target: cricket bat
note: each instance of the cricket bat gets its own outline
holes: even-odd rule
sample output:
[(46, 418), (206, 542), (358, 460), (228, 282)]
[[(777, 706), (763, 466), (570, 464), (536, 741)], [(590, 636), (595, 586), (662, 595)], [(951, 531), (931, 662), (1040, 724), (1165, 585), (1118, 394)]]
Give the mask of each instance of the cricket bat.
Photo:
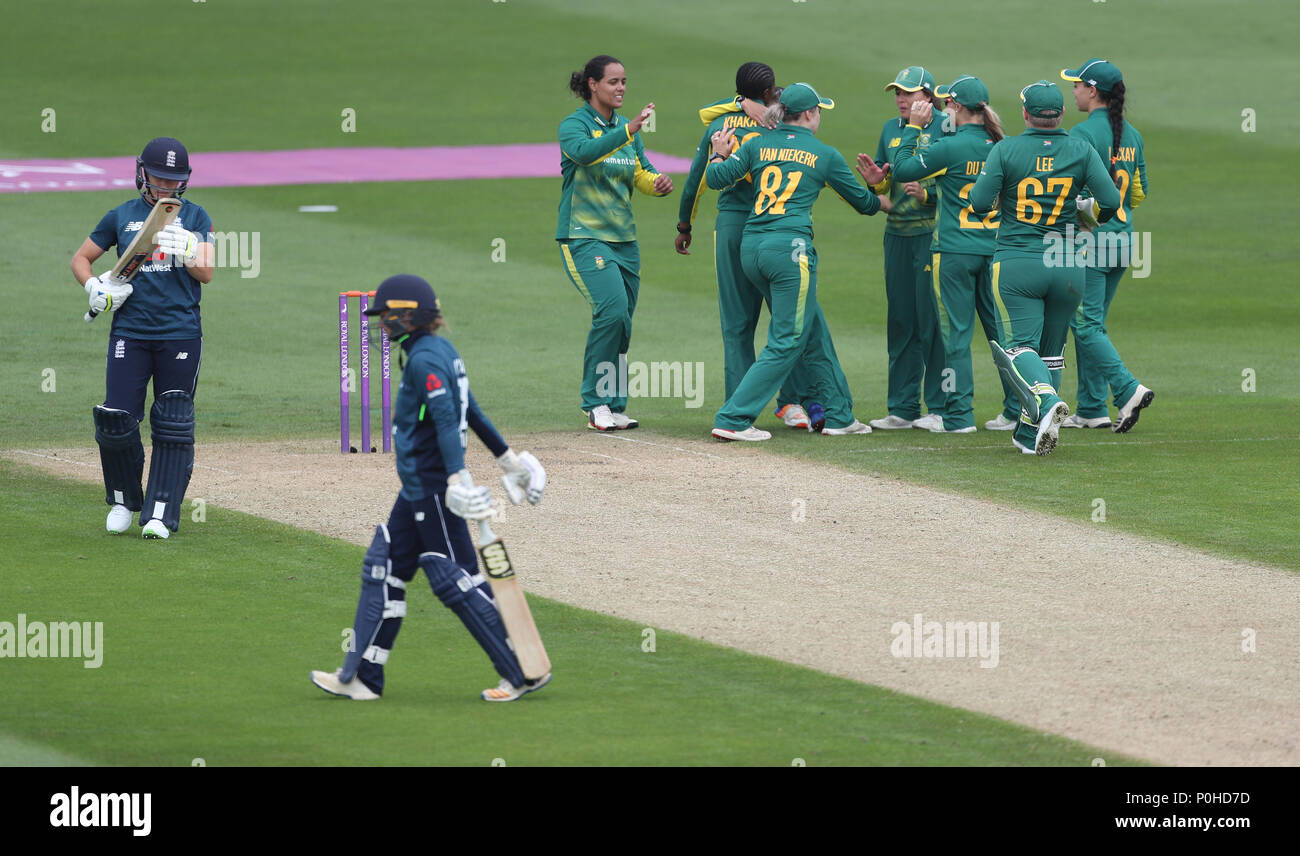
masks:
[(551, 671), (551, 664), (512, 564), (502, 541), (491, 530), (487, 520), (478, 520), (479, 532), (479, 552), (499, 611), (525, 677), (531, 680), (542, 677)]
[[(138, 271), (142, 264), (150, 258), (158, 248), (157, 233), (173, 222), (181, 206), (181, 201), (175, 198), (167, 197), (158, 200), (130, 245), (120, 257), (110, 272), (110, 276), (122, 282), (129, 282)], [(91, 322), (100, 313), (89, 310), (84, 317), (85, 322)]]

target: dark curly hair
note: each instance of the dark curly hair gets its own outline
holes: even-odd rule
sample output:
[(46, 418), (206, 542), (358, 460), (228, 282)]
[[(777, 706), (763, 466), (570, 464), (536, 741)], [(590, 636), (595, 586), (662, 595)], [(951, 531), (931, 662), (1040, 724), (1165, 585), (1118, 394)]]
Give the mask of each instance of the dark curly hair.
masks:
[(604, 76), (605, 68), (611, 64), (622, 64), (620, 60), (608, 55), (598, 55), (587, 62), (584, 68), (580, 71), (575, 71), (570, 75), (569, 87), (576, 95), (585, 101), (589, 101), (592, 95), (588, 79), (602, 80)]
[(765, 63), (757, 62), (748, 62), (739, 67), (736, 77), (736, 91), (739, 96), (762, 103), (764, 92), (775, 87), (775, 75), (773, 69)]

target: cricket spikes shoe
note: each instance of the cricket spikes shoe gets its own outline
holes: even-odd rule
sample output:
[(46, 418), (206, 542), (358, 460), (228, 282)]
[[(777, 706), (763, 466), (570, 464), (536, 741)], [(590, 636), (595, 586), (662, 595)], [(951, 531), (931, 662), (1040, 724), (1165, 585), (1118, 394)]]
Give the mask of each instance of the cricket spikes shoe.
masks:
[(815, 433), (819, 433), (825, 428), (826, 415), (824, 406), (818, 402), (809, 402), (808, 415), (809, 420), (808, 431)]
[(822, 430), (822, 434), (828, 436), (836, 436), (860, 434), (868, 434), (872, 432), (871, 427), (855, 419), (853, 423), (848, 426), (841, 428), (833, 428), (827, 427)]
[(870, 421), (870, 427), (877, 429), (889, 430), (900, 429), (907, 429), (913, 427), (913, 421), (901, 418), (893, 414), (890, 414), (885, 417)]
[(752, 425), (741, 431), (715, 427), (712, 431), (712, 436), (717, 439), (727, 441), (764, 441), (771, 438), (771, 434)]
[(328, 693), (354, 700), (365, 701), (378, 699), (382, 697), (370, 689), (357, 677), (347, 682), (340, 681), (339, 670), (332, 673), (313, 669), (310, 673), (311, 682), (318, 687)]
[(516, 700), (529, 693), (539, 690), (548, 684), (552, 678), (552, 673), (548, 672), (540, 678), (530, 681), (526, 681), (522, 687), (516, 687), (507, 680), (503, 678), (497, 687), (486, 689), (481, 693), (481, 698), (486, 701), (495, 702), (507, 702)]
[(588, 427), (595, 430), (604, 431), (616, 430), (617, 426), (614, 420), (613, 415), (608, 405), (599, 405), (589, 412), (589, 420)]
[(170, 532), (160, 519), (155, 518), (150, 520), (143, 526), (141, 534), (143, 538), (155, 540), (165, 540), (170, 536)]
[(1118, 420), (1112, 427), (1113, 433), (1126, 433), (1137, 423), (1141, 410), (1151, 405), (1154, 398), (1154, 391), (1144, 386), (1139, 384), (1135, 392), (1120, 409), (1118, 415)]
[(107, 516), (106, 523), (107, 532), (114, 534), (121, 534), (125, 532), (130, 528), (132, 521), (132, 513), (126, 506), (119, 504), (115, 504), (110, 510)]
[(1070, 412), (1068, 406), (1063, 401), (1059, 401), (1051, 406), (1047, 412), (1042, 415), (1036, 439), (1034, 453), (1040, 456), (1045, 456), (1051, 453), (1057, 446), (1060, 427)]
[(999, 413), (995, 419), (987, 421), (985, 425), (986, 430), (995, 431), (1005, 431), (1014, 430), (1019, 422), (1015, 419), (1008, 419), (1005, 414)]
[(811, 422), (808, 414), (799, 404), (787, 404), (775, 410), (775, 415), (781, 419), (785, 425), (791, 428), (811, 430)]
[(1093, 418), (1083, 417), (1073, 412), (1062, 424), (1062, 428), (1109, 428), (1113, 425), (1111, 419), (1107, 416)]
[(932, 412), (912, 421), (912, 428), (921, 429), (936, 432), (942, 432), (943, 427), (942, 417), (938, 414)]
[(1013, 445), (1024, 454), (1029, 455), (1036, 455), (1034, 449), (1029, 448), (1024, 445), (1017, 439), (1013, 435)]
[(610, 415), (614, 424), (614, 428), (618, 430), (625, 430), (634, 429), (639, 426), (639, 421), (624, 414), (610, 411)]

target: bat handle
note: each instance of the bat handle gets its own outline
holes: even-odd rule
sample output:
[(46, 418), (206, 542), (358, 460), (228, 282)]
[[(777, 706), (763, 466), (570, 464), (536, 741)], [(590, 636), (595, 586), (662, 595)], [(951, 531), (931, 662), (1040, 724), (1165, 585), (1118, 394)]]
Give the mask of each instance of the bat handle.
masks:
[(488, 519), (484, 518), (477, 521), (479, 530), (480, 544), (485, 545), (490, 543), (495, 540), (495, 536), (490, 527)]
[(87, 312), (84, 316), (84, 321), (88, 323), (92, 322), (96, 318), (99, 313), (92, 310)]

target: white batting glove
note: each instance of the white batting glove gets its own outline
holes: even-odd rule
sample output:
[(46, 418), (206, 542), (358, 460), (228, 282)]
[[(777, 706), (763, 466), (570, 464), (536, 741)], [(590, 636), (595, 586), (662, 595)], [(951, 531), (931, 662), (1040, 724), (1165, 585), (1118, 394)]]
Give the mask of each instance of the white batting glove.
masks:
[(546, 483), (546, 473), (538, 460), (529, 452), (518, 454), (509, 449), (497, 459), (505, 473), (502, 482), (512, 504), (517, 505), (521, 504), (525, 498), (533, 505), (540, 503)]
[(196, 258), (198, 250), (198, 236), (173, 222), (157, 233), (158, 248), (161, 252), (171, 255), (186, 264), (190, 263)]
[(1089, 230), (1096, 228), (1098, 224), (1096, 217), (1096, 206), (1095, 199), (1091, 197), (1084, 197), (1080, 196), (1076, 198), (1076, 204), (1079, 220), (1082, 227)]
[(119, 281), (106, 274), (102, 277), (92, 277), (87, 280), (84, 287), (89, 299), (90, 310), (94, 313), (113, 312), (117, 310), (133, 292), (133, 286), (129, 283)]
[(487, 486), (475, 486), (470, 479), (468, 471), (464, 469), (448, 477), (448, 486), (445, 499), (447, 509), (462, 519), (471, 520), (485, 519), (494, 516), (495, 512), (492, 502), (490, 490)]

